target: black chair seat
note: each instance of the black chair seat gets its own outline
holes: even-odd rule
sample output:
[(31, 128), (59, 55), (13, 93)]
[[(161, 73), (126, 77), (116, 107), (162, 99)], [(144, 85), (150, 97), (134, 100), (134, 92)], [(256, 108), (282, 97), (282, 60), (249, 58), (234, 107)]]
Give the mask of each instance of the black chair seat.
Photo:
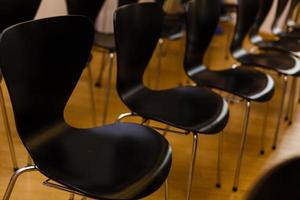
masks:
[(280, 33), (279, 35), (282, 37), (286, 37), (296, 39), (300, 39), (300, 28), (295, 28), (291, 31), (285, 32)]
[(300, 63), (298, 59), (293, 56), (287, 54), (281, 53), (271, 52), (266, 53), (252, 54), (248, 53), (236, 59), (244, 65), (258, 66), (261, 67), (277, 71), (277, 72), (288, 75), (297, 75), (300, 71)]
[(238, 67), (240, 68), (222, 70), (220, 71), (213, 71), (204, 69), (204, 70), (191, 76), (192, 80), (196, 82), (198, 85), (202, 85), (219, 89), (236, 95), (245, 99), (257, 101), (267, 101), (272, 98), (274, 91), (274, 82), (270, 76), (263, 73), (259, 71), (242, 67)]
[(114, 34), (112, 33), (107, 33), (97, 32), (96, 30), (95, 35), (94, 44), (99, 47), (106, 49), (111, 52), (114, 52), (115, 50), (115, 43)]
[(264, 49), (274, 49), (282, 51), (289, 52), (293, 53), (295, 55), (300, 56), (300, 42), (297, 40), (291, 39), (284, 37), (283, 37), (278, 40), (275, 41), (271, 40), (265, 40), (255, 43), (259, 48)]
[(126, 103), (130, 110), (146, 118), (162, 122), (169, 125), (191, 131), (210, 134), (211, 133), (216, 133), (222, 130), (225, 126), (228, 119), (228, 112), (227, 103), (217, 94), (205, 88), (189, 87), (179, 87), (177, 88), (155, 91), (145, 88), (141, 89), (129, 98)]
[[(47, 130), (49, 138), (45, 140), (39, 137), (44, 135), (37, 134), (37, 137), (32, 139), (31, 148), (32, 157), (41, 172), (48, 177), (58, 182), (84, 194), (89, 194), (92, 198), (103, 199), (138, 199), (148, 195), (160, 187), (167, 175), (171, 164), (171, 152), (167, 141), (152, 129), (140, 125), (128, 123), (119, 123), (98, 128), (84, 129), (78, 129), (70, 127), (66, 123), (62, 122), (51, 127), (51, 129)], [(38, 141), (36, 144), (32, 141)]]

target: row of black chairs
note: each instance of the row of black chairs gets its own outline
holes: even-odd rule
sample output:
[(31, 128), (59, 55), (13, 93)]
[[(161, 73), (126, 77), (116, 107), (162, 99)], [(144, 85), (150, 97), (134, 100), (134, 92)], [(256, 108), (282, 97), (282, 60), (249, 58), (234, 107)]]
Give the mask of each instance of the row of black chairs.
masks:
[[(63, 115), (64, 107), (84, 68), (90, 59), (90, 52), (94, 39), (94, 30), (90, 21), (78, 16), (65, 16), (22, 23), (3, 31), (0, 42), (0, 55), (1, 69), (8, 88), (13, 106), (18, 132), (35, 164), (18, 170), (12, 178), (4, 199), (8, 199), (17, 177), (25, 171), (38, 170), (59, 185), (46, 180), (45, 184), (93, 198), (116, 199), (131, 199), (140, 198), (153, 192), (162, 184), (168, 173), (171, 163), (171, 154), (168, 142), (151, 129), (140, 125), (120, 123), (97, 128), (83, 130), (72, 128), (64, 122)], [(119, 120), (129, 116), (141, 116), (144, 124), (151, 119), (183, 130), (183, 132), (167, 129), (167, 131), (193, 135), (192, 157), (186, 198), (189, 200), (197, 148), (198, 134), (213, 134), (221, 131), (227, 123), (229, 111), (225, 99), (207, 88), (215, 88), (231, 93), (245, 100), (246, 108), (241, 148), (237, 165), (233, 191), (237, 190), (241, 164), (246, 140), (251, 101), (266, 102), (272, 98), (274, 90), (274, 81), (269, 75), (253, 68), (252, 66), (271, 69), (283, 76), (284, 85), (286, 89), (287, 76), (296, 77), (300, 70), (297, 57), (287, 53), (271, 50), (252, 53), (242, 48), (247, 34), (251, 32), (257, 16), (262, 13), (262, 6), (268, 1), (238, 0), (237, 23), (231, 48), (232, 56), (239, 61), (239, 65), (227, 70), (215, 71), (207, 69), (203, 62), (203, 58), (216, 28), (221, 10), (221, 2), (217, 0), (209, 1), (197, 0), (187, 4), (186, 24), (187, 30), (187, 37), (184, 66), (187, 74), (198, 86), (185, 86), (164, 90), (151, 90), (143, 84), (143, 75), (162, 32), (164, 13), (158, 4), (151, 3), (127, 5), (117, 10), (115, 14), (115, 36), (118, 69), (117, 76), (117, 90), (122, 100), (131, 112), (120, 116)], [(273, 148), (276, 147), (280, 125), (285, 93), (285, 89), (283, 91)], [(55, 83), (51, 82), (53, 70), (59, 72)], [(105, 177), (109, 181), (104, 183), (94, 177)], [(117, 171), (106, 172), (112, 166), (118, 166)], [(87, 171), (85, 163), (93, 163)], [(149, 160), (140, 160), (146, 156)], [(80, 180), (75, 177), (85, 177)], [(115, 151), (119, 153), (109, 154)], [(114, 145), (117, 141), (119, 145)]]

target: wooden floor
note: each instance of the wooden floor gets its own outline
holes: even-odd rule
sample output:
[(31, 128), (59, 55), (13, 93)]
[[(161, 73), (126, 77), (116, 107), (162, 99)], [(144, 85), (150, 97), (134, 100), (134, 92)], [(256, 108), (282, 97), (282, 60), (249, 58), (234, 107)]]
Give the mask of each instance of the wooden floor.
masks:
[[(285, 123), (282, 127), (277, 150), (272, 152), (271, 147), (279, 103), (280, 83), (277, 74), (270, 74), (275, 78), (277, 85), (275, 98), (270, 103), (271, 109), (268, 122), (266, 145), (266, 152), (264, 156), (259, 155), (260, 141), (260, 136), (262, 129), (263, 114), (265, 110), (266, 104), (253, 104), (250, 121), (249, 132), (241, 174), (239, 191), (235, 193), (231, 191), (235, 166), (240, 144), (244, 109), (244, 103), (230, 105), (230, 120), (225, 130), (224, 141), (224, 149), (222, 165), (222, 189), (215, 189), (216, 171), (216, 164), (218, 141), (218, 135), (206, 136), (200, 136), (192, 194), (192, 200), (223, 200), (244, 199), (256, 180), (268, 169), (284, 160), (294, 156), (300, 155), (300, 122), (299, 107), (297, 105), (293, 125), (288, 127)], [(187, 177), (191, 153), (191, 147), (192, 137), (172, 134), (168, 134), (167, 138), (173, 149), (173, 163), (169, 178), (170, 200), (177, 200), (185, 199)], [(37, 172), (22, 175), (16, 185), (11, 199), (26, 200), (41, 199), (46, 200), (67, 199), (69, 194), (43, 186), (42, 182), (46, 178)], [(72, 96), (65, 111), (65, 118), (67, 122), (76, 127), (91, 127), (91, 110), (89, 98), (87, 72), (85, 71)], [(180, 40), (175, 42), (168, 42), (165, 50), (166, 54), (163, 60), (163, 71), (161, 75), (159, 88), (167, 88), (177, 86), (179, 82), (183, 82), (187, 80), (183, 71), (182, 64), (184, 41)], [(0, 197), (2, 197), (12, 172), (12, 167), (3, 126), (0, 127)], [(212, 69), (220, 69), (229, 67), (233, 62), (224, 60), (224, 46), (226, 42), (226, 35), (216, 36), (208, 54), (206, 61)], [(109, 122), (113, 122), (119, 114), (128, 110), (121, 102), (115, 90), (115, 80), (113, 80), (109, 114)], [(16, 148), (19, 166), (26, 165), (27, 156), (14, 128), (13, 129), (13, 137)], [(98, 124), (100, 125), (104, 93), (104, 88), (95, 88), (97, 107)], [(92, 67), (94, 79), (96, 79), (101, 61), (101, 53), (94, 49)], [(154, 54), (152, 61), (145, 75), (145, 82), (151, 87), (148, 82), (149, 78), (154, 76), (157, 59), (158, 55)], [(146, 199), (152, 200), (164, 199), (162, 188)], [(5, 89), (7, 106), (12, 127), (14, 123), (8, 97)], [(116, 68), (114, 65), (114, 79)]]

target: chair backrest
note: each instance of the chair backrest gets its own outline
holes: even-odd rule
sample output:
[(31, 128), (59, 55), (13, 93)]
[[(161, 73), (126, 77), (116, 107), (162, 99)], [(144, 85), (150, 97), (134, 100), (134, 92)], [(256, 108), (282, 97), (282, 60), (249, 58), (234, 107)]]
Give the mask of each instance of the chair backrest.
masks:
[(258, 36), (259, 31), (262, 25), (269, 13), (273, 4), (274, 0), (260, 0), (260, 2), (259, 11), (254, 24), (251, 29), (249, 34), (251, 38)]
[(63, 120), (63, 116), (64, 108), (69, 98), (79, 79), (89, 57), (93, 41), (94, 27), (86, 17), (78, 16), (61, 16), (20, 23), (5, 30), (2, 34), (0, 40), (0, 67), (7, 85), (12, 104), (17, 128), (19, 135), (26, 147), (30, 149), (29, 144), (34, 137), (40, 137), (39, 133), (44, 129)]
[(247, 200), (271, 200), (296, 199), (300, 199), (300, 194), (299, 185), (300, 175), (299, 171), (300, 167), (300, 158), (298, 157), (287, 160), (271, 169), (256, 183), (254, 187), (250, 192), (248, 196)]
[(233, 38), (230, 49), (232, 54), (234, 58), (238, 57), (238, 53), (242, 48), (244, 40), (249, 32), (254, 23), (259, 10), (259, 5), (260, 0), (238, 0), (237, 15), (237, 20), (236, 24)]
[(39, 7), (41, 0), (0, 0), (0, 33), (6, 28), (10, 26), (21, 22), (24, 21), (32, 20), (34, 17)]
[(114, 24), (117, 58), (117, 90), (123, 101), (126, 101), (127, 96), (137, 89), (143, 87), (143, 74), (150, 60), (161, 33), (162, 27), (163, 12), (157, 3), (141, 3), (139, 4), (131, 4), (120, 8), (116, 10), (114, 18)]
[(119, 7), (125, 5), (133, 3), (138, 3), (139, 0), (119, 0), (118, 3), (118, 5)]
[(69, 14), (74, 15), (83, 15), (88, 17), (94, 23), (102, 7), (105, 0), (66, 0), (67, 8)]
[(203, 59), (206, 51), (210, 43), (215, 32), (216, 28), (218, 24), (221, 11), (221, 7), (222, 3), (221, 0), (195, 0), (187, 3), (186, 23), (187, 27), (186, 28), (186, 45), (184, 61), (185, 70), (189, 75), (203, 64)]

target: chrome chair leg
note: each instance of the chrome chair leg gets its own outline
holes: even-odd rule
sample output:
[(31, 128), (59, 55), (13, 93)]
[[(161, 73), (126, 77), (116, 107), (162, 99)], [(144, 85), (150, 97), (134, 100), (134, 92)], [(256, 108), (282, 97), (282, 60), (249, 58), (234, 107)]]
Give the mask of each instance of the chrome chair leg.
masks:
[(265, 136), (267, 128), (268, 117), (269, 113), (269, 108), (270, 104), (271, 103), (267, 102), (266, 109), (265, 111), (263, 124), (261, 136), (261, 144), (260, 153), (262, 156), (265, 152)]
[(17, 160), (16, 157), (15, 150), (12, 138), (12, 134), (9, 123), (7, 112), (6, 108), (3, 93), (1, 85), (0, 88), (0, 102), (1, 106), (2, 116), (3, 121), (6, 134), (7, 139), (10, 152), (11, 156), (12, 163), (14, 171), (16, 171), (18, 168)]
[(102, 124), (104, 125), (106, 124), (108, 111), (109, 103), (110, 91), (112, 75), (112, 69), (113, 65), (114, 53), (109, 53), (109, 66), (108, 77), (106, 85), (105, 97), (104, 102), (104, 109), (103, 113)]
[(95, 127), (97, 123), (96, 120), (97, 117), (96, 112), (96, 105), (94, 92), (93, 85), (93, 80), (91, 67), (89, 62), (87, 66), (88, 76), (89, 85), (90, 95), (91, 106), (92, 118), (92, 122)]
[(75, 194), (74, 193), (70, 193), (69, 200), (74, 200), (75, 198)]
[(292, 98), (290, 103), (291, 105), (290, 104), (289, 120), (288, 125), (292, 125), (294, 113), (295, 100), (296, 94), (296, 88), (298, 79), (296, 78), (294, 78), (293, 81), (292, 89), (294, 89), (290, 92), (292, 92)]
[[(287, 98), (289, 99), (287, 100), (288, 104), (286, 109), (286, 113), (284, 117), (284, 122), (288, 122), (289, 120), (290, 110), (291, 104), (290, 104), (293, 94), (293, 83), (294, 83), (292, 79), (291, 89), (290, 87), (290, 92)], [(288, 89), (289, 82), (287, 79), (287, 87)]]
[(108, 53), (104, 52), (103, 51), (102, 58), (102, 62), (100, 68), (99, 74), (96, 81), (95, 86), (97, 87), (101, 87), (102, 83), (103, 76), (106, 63), (106, 54)]
[(19, 169), (15, 172), (14, 173), (11, 178), (4, 195), (3, 200), (9, 200), (10, 197), (13, 190), (15, 184), (17, 180), (20, 175), (26, 172), (35, 171), (33, 170), (38, 170), (36, 166), (27, 166)]
[(193, 140), (192, 153), (192, 157), (190, 165), (189, 174), (188, 179), (187, 192), (186, 200), (190, 200), (190, 196), (192, 187), (192, 183), (193, 179), (194, 171), (196, 159), (197, 150), (198, 140), (198, 135), (197, 133), (193, 133)]
[(281, 120), (284, 104), (285, 97), (287, 86), (287, 77), (286, 74), (283, 78), (283, 86), (281, 100), (278, 116), (276, 127), (276, 130), (275, 130), (273, 142), (272, 149), (275, 150), (277, 145), (278, 138), (280, 127)]
[(165, 182), (164, 186), (166, 187), (164, 187), (165, 189), (164, 193), (165, 191), (165, 200), (168, 200), (169, 198), (169, 190), (168, 181), (166, 178)]
[(222, 160), (223, 148), (223, 142), (224, 132), (223, 130), (220, 134), (219, 132), (218, 139), (218, 150), (217, 167), (217, 175), (216, 186), (217, 188), (221, 188), (221, 164)]
[(159, 45), (158, 48), (158, 52), (157, 65), (155, 79), (154, 78), (155, 82), (154, 88), (158, 88), (159, 86), (160, 79), (161, 69), (161, 65), (163, 53), (163, 49), (164, 41), (162, 38), (160, 38), (158, 44)]
[(243, 128), (242, 133), (242, 138), (241, 143), (240, 150), (237, 162), (235, 173), (234, 182), (233, 186), (232, 191), (236, 192), (238, 189), (240, 173), (241, 166), (243, 157), (244, 151), (245, 146), (247, 137), (247, 132), (249, 121), (250, 110), (251, 106), (251, 102), (249, 101), (247, 101), (246, 104), (246, 108), (244, 118)]

